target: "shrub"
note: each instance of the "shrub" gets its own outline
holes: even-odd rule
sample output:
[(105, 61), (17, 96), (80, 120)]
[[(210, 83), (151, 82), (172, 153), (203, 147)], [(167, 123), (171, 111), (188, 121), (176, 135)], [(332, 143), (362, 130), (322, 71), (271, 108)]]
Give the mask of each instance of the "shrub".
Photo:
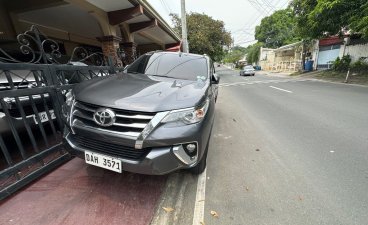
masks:
[(347, 55), (343, 56), (340, 60), (340, 57), (339, 57), (334, 61), (332, 66), (333, 70), (338, 71), (347, 71), (350, 67), (351, 59), (350, 55)]
[(354, 72), (361, 73), (365, 73), (363, 72), (367, 73), (368, 71), (368, 62), (363, 58), (360, 59), (352, 64), (351, 67), (351, 68)]

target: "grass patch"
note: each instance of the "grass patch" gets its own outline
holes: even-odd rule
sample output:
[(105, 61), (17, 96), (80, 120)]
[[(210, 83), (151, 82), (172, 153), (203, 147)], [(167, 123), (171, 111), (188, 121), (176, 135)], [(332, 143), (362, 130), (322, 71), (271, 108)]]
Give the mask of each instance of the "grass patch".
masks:
[(298, 72), (291, 73), (290, 76), (296, 76), (303, 75), (303, 72), (297, 71)]
[(345, 79), (347, 72), (345, 73), (346, 72), (341, 72), (330, 70), (324, 70), (326, 71), (322, 71), (319, 73), (315, 75), (318, 77), (324, 78), (322, 77), (331, 78), (343, 78)]
[[(308, 73), (297, 74), (295, 75), (293, 74), (294, 76), (299, 75), (306, 77), (315, 78), (323, 80), (338, 82), (344, 82), (348, 71), (344, 72), (337, 71), (331, 70), (324, 70), (322, 71), (316, 71)], [(364, 72), (358, 73), (350, 72), (348, 83), (360, 84), (364, 85), (368, 85), (368, 71), (362, 71)]]

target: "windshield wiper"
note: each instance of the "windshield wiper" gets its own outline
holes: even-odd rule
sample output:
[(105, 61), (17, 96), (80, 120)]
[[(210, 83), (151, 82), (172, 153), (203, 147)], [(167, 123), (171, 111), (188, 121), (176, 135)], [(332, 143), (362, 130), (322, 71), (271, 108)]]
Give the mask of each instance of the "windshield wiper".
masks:
[(151, 75), (149, 76), (153, 76), (162, 77), (169, 78), (178, 79), (176, 78), (164, 75)]

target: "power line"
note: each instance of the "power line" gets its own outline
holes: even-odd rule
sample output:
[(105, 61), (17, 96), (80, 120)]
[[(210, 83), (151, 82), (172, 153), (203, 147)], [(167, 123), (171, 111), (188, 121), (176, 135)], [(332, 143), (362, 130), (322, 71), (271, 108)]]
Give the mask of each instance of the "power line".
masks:
[[(251, 30), (251, 29), (255, 30), (256, 25), (259, 21), (259, 19), (272, 14), (272, 12), (276, 11), (276, 10), (284, 8), (286, 4), (288, 4), (291, 0), (287, 0), (281, 7), (277, 7), (280, 3), (283, 0), (279, 0), (275, 3), (271, 0), (247, 0), (259, 14), (257, 17), (253, 17), (251, 21), (244, 25), (245, 28), (234, 31), (237, 32), (239, 31), (250, 34), (250, 32), (244, 32), (244, 30)], [(245, 35), (240, 35), (240, 40), (243, 36), (245, 39)], [(235, 44), (241, 44), (245, 42), (239, 42), (239, 41)], [(248, 43), (253, 41), (247, 41), (244, 43)], [(254, 33), (255, 32), (251, 33), (254, 34)]]
[(172, 12), (170, 8), (165, 2), (164, 0), (160, 0), (161, 4), (164, 8), (166, 12), (170, 15)]
[(275, 6), (272, 5), (272, 1), (270, 0), (262, 0), (269, 8), (271, 10), (275, 10)]
[(290, 0), (287, 1), (280, 7), (283, 8), (288, 4), (290, 3)]
[(265, 11), (267, 16), (267, 11), (268, 11), (263, 5), (258, 2), (258, 0), (248, 0), (249, 4), (250, 2), (251, 4), (260, 14), (264, 14)]

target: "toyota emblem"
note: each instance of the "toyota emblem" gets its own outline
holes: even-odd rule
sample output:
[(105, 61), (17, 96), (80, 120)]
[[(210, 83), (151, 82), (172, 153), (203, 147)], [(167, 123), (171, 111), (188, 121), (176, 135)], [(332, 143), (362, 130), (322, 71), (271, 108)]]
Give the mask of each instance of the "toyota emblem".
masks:
[(116, 119), (116, 116), (114, 112), (110, 109), (105, 108), (101, 108), (96, 110), (93, 116), (93, 118), (96, 124), (97, 124), (104, 127), (112, 126)]

